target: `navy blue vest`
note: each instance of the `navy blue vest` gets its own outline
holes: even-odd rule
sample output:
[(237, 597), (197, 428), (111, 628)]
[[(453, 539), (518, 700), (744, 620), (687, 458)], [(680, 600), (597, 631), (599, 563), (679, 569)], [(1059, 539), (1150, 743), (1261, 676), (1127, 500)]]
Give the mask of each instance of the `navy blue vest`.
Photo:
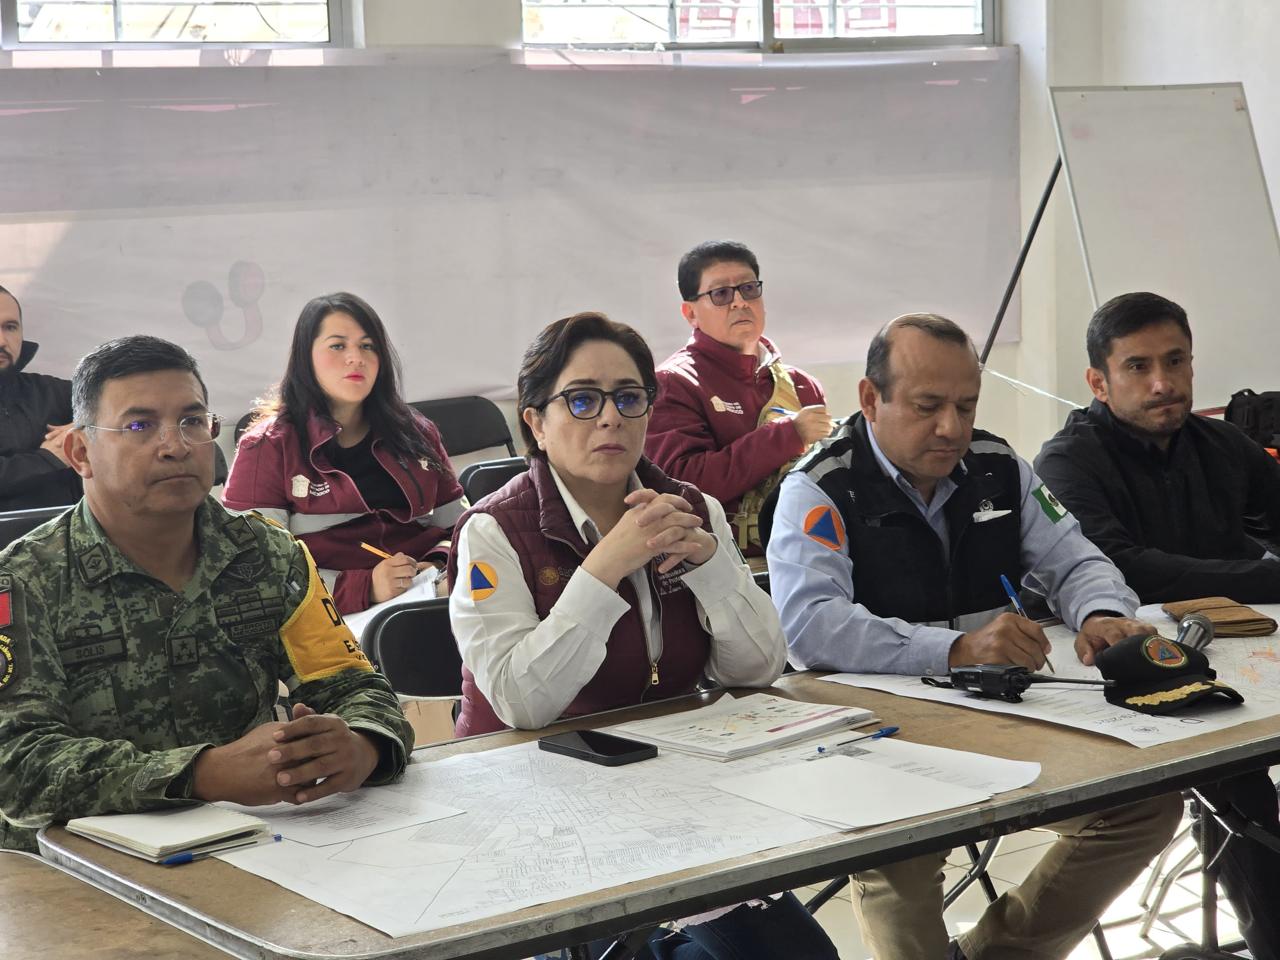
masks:
[[(998, 578), (1003, 573), (1016, 585), (1025, 572), (1021, 559), (1021, 485), (1017, 458), (1002, 438), (975, 429), (970, 448), (952, 477), (959, 484), (943, 508), (951, 543), (948, 551), (910, 498), (881, 469), (868, 439), (866, 419), (858, 413), (830, 440), (795, 468), (809, 474), (838, 507), (846, 528), (853, 567), (855, 600), (880, 618), (896, 617), (914, 623), (949, 622), (1004, 606), (1009, 602)], [(977, 522), (974, 513), (1006, 510), (1008, 514)]]

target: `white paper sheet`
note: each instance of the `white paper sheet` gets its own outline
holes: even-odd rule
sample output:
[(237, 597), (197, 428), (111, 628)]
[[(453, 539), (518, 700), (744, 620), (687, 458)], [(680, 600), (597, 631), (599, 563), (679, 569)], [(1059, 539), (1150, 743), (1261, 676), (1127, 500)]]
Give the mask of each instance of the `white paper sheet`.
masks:
[(403, 789), (400, 785), (388, 785), (339, 794), (299, 806), (283, 803), (265, 807), (248, 807), (222, 802), (218, 806), (260, 817), (269, 823), (271, 832), (281, 834), (285, 839), (312, 846), (327, 846), (457, 816), (463, 813), (462, 809), (436, 802), (416, 791)]
[[(1107, 703), (1100, 687), (1033, 685), (1018, 704), (981, 698), (967, 692), (936, 688), (922, 683), (919, 677), (875, 674), (832, 674), (823, 680), (991, 712), (1033, 718), (1116, 738), (1140, 748), (1180, 740), (1254, 720), (1280, 715), (1280, 669), (1270, 670), (1273, 662), (1280, 666), (1280, 648), (1273, 654), (1266, 651), (1277, 647), (1272, 638), (1258, 638), (1269, 643), (1237, 646), (1229, 639), (1213, 642), (1208, 651), (1211, 664), (1219, 673), (1219, 678), (1240, 689), (1246, 698), (1244, 704), (1202, 703), (1172, 715), (1160, 716), (1146, 715)], [(1053, 647), (1051, 656), (1058, 676), (1100, 679), (1097, 669), (1080, 664), (1074, 649), (1075, 633), (1062, 624), (1044, 630)], [(1245, 650), (1261, 650), (1257, 657)], [(1220, 642), (1224, 645), (1220, 652), (1213, 647)]]
[(829, 754), (809, 760), (721, 780), (720, 789), (781, 811), (818, 820), (845, 829), (855, 829), (981, 802), (990, 798), (990, 792), (947, 783), (840, 754)]
[(445, 581), (445, 570), (431, 565), (415, 575), (410, 587), (402, 594), (390, 600), (375, 604), (360, 612), (343, 615), (343, 619), (358, 641), (363, 646), (365, 630), (379, 612), (409, 603), (437, 597), (437, 579), (442, 586)]
[(991, 795), (1026, 786), (1034, 782), (1040, 774), (1041, 766), (1036, 762), (1017, 761), (981, 754), (919, 744), (903, 740), (887, 738), (873, 741), (865, 741), (843, 747), (828, 747), (827, 752), (849, 756), (864, 762), (927, 778), (935, 782), (965, 787)]

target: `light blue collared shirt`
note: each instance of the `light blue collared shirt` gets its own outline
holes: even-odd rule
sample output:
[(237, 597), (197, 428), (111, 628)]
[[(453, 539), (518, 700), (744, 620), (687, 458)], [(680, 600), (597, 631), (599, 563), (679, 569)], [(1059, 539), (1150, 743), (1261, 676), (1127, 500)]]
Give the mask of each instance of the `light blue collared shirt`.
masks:
[[(959, 636), (990, 621), (1002, 610), (984, 611), (947, 623), (915, 624), (898, 618), (877, 616), (855, 601), (856, 576), (845, 535), (835, 548), (805, 533), (804, 520), (816, 507), (838, 508), (807, 473), (796, 469), (783, 480), (767, 549), (771, 593), (788, 640), (790, 661), (798, 668), (913, 675), (946, 675), (951, 646)], [(1020, 478), (1021, 562), (1027, 573), (1023, 581), (1047, 597), (1054, 611), (1074, 630), (1094, 611), (1111, 611), (1130, 617), (1136, 613), (1139, 598), (1126, 586), (1118, 569), (1083, 535), (1075, 518), (1064, 509), (1058, 512), (1029, 464), (1002, 443), (982, 439), (971, 446), (972, 451), (1005, 453), (1016, 458)], [(941, 480), (928, 504), (884, 454), (868, 424), (868, 437), (881, 470), (904, 492), (948, 548), (950, 538), (942, 508), (957, 488), (957, 472)], [(835, 443), (852, 428), (852, 422), (822, 447)]]

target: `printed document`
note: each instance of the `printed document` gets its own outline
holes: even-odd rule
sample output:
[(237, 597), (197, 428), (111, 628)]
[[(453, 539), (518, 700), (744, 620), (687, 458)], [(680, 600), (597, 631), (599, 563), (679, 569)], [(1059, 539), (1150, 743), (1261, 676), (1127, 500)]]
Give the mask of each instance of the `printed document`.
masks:
[[(1180, 740), (1247, 722), (1280, 714), (1280, 684), (1247, 683), (1251, 667), (1262, 680), (1268, 679), (1258, 662), (1268, 659), (1251, 657), (1242, 665), (1230, 647), (1246, 638), (1215, 640), (1205, 652), (1222, 680), (1238, 688), (1245, 697), (1244, 705), (1203, 704), (1165, 716), (1146, 715), (1107, 702), (1100, 687), (1041, 684), (1030, 686), (1019, 703), (983, 698), (969, 692), (928, 686), (915, 676), (879, 674), (832, 674), (823, 680), (990, 712), (1032, 718), (1116, 738), (1140, 748)], [(1051, 657), (1058, 676), (1101, 679), (1097, 669), (1080, 664), (1074, 649), (1075, 632), (1060, 624), (1044, 628), (1052, 647)], [(1256, 649), (1266, 646), (1272, 638), (1247, 638)], [(1280, 682), (1280, 669), (1270, 676)], [(1221, 641), (1222, 651), (1213, 649)]]

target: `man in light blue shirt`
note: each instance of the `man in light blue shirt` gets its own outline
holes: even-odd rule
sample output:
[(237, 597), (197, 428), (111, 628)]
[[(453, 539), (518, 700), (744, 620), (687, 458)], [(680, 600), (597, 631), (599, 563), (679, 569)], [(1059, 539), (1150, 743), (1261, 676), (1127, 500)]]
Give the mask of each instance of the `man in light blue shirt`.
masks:
[[(1077, 633), (1076, 654), (1088, 665), (1095, 652), (1132, 634), (1154, 630), (1132, 618), (1139, 602), (1112, 563), (1081, 534), (1077, 522), (1002, 439), (973, 428), (982, 375), (972, 342), (956, 324), (933, 314), (911, 314), (892, 321), (873, 340), (859, 394), (861, 411), (797, 465), (780, 489), (767, 549), (772, 592), (795, 664), (803, 668), (945, 676), (951, 665), (1011, 662), (1039, 670), (1050, 644), (1037, 624), (1010, 611), (1000, 577), (1035, 588)], [(854, 876), (853, 902), (863, 933), (877, 960), (932, 960), (945, 955), (973, 959), (1066, 957), (1111, 902), (1171, 838), (1182, 812), (1178, 797), (1162, 797), (1049, 826), (1061, 836), (1023, 884), (1006, 892), (960, 940), (949, 947), (941, 914), (942, 851)]]

